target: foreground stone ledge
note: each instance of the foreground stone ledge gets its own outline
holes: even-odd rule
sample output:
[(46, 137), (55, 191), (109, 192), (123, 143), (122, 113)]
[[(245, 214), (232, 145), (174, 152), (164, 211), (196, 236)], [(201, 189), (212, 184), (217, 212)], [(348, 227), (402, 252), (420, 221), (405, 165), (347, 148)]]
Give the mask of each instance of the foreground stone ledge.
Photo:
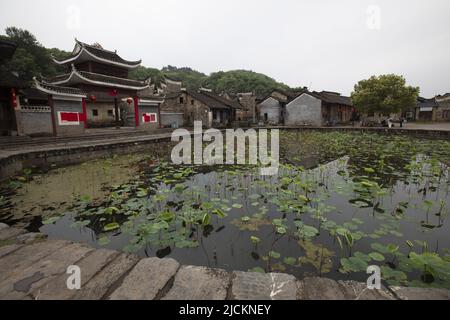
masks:
[(165, 295), (163, 299), (168, 300), (225, 300), (227, 296), (227, 289), (230, 283), (230, 274), (223, 270), (219, 269), (212, 269), (204, 267), (187, 266), (183, 266), (177, 273), (172, 287), (169, 292)]
[(402, 287), (397, 287), (393, 286), (395, 287), (390, 287), (391, 289), (396, 295), (399, 299), (404, 300), (445, 300), (450, 301), (450, 290), (433, 288), (424, 288)]
[(313, 277), (311, 278), (305, 278), (298, 283), (297, 299), (304, 300), (342, 300), (346, 299), (346, 295), (344, 293), (341, 286), (335, 281), (331, 279), (325, 278)]
[[(94, 249), (84, 245), (62, 240), (53, 240), (45, 239), (42, 234), (21, 232), (0, 224), (0, 232), (9, 237), (0, 244), (0, 299), (77, 299), (81, 300), (108, 299), (131, 299), (152, 300), (156, 299), (175, 300), (221, 300), (225, 299), (248, 300), (395, 300), (450, 300), (450, 290), (429, 288), (393, 287), (383, 287), (379, 290), (369, 290), (365, 283), (353, 281), (336, 281), (328, 278), (310, 277), (298, 280), (292, 275), (277, 273), (268, 274), (236, 271), (231, 273), (223, 270), (196, 266), (180, 266), (178, 262), (170, 258), (150, 258), (142, 259), (137, 256), (106, 249)], [(67, 268), (70, 264), (81, 267), (81, 290), (71, 290), (67, 288)]]
[[(4, 299), (20, 299), (29, 294), (50, 281), (55, 279), (57, 275), (65, 274), (68, 266), (75, 264), (81, 259), (94, 251), (92, 248), (79, 244), (72, 243), (55, 251), (47, 257), (40, 260), (19, 272), (15, 272), (0, 284), (0, 296)], [(38, 293), (33, 296), (39, 296), (39, 291)]]
[(124, 279), (122, 284), (108, 297), (112, 300), (151, 300), (156, 299), (159, 292), (163, 290), (168, 283), (175, 275), (179, 267), (179, 263), (170, 258), (163, 259), (155, 258), (148, 258), (140, 260), (137, 264)]
[(0, 230), (0, 241), (4, 241), (9, 240), (18, 236), (19, 235), (26, 233), (26, 231), (22, 229), (13, 228), (11, 227), (7, 227), (9, 228), (4, 228)]
[(369, 289), (365, 283), (349, 280), (351, 281), (338, 281), (339, 284), (343, 289), (346, 299), (355, 300), (394, 300), (396, 299), (392, 292), (382, 285), (379, 290), (375, 289)]
[(279, 273), (269, 273), (267, 274), (261, 273), (234, 271), (233, 274), (231, 293), (231, 299), (240, 300), (295, 300), (297, 295), (297, 282), (295, 277), (291, 275)]
[(96, 300), (103, 299), (111, 289), (114, 289), (114, 285), (119, 282), (120, 278), (125, 274), (126, 274), (137, 264), (140, 259), (138, 256), (128, 254), (120, 253), (113, 261), (108, 264), (98, 273), (85, 284), (81, 289), (76, 291), (75, 295), (70, 299), (81, 300)]
[[(119, 255), (117, 251), (102, 249), (98, 249), (76, 263), (76, 264), (80, 269), (82, 273), (81, 282), (81, 287), (84, 287), (89, 280), (95, 275), (107, 264)], [(32, 292), (32, 296), (37, 300), (70, 299), (77, 293), (77, 290), (71, 290), (67, 288), (67, 281), (68, 275), (64, 272), (42, 286), (36, 289)]]

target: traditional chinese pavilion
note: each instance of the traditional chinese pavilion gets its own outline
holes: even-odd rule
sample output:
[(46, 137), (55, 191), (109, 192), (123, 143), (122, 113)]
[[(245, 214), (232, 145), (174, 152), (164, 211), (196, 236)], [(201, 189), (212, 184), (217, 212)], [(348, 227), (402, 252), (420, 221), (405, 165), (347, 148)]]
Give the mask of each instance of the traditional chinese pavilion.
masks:
[[(136, 127), (144, 123), (153, 121), (159, 122), (157, 118), (146, 114), (141, 117), (139, 109), (139, 91), (149, 88), (150, 80), (140, 81), (129, 79), (129, 71), (139, 66), (141, 61), (130, 61), (122, 59), (116, 52), (103, 49), (99, 44), (89, 45), (75, 39), (76, 43), (71, 56), (63, 60), (54, 59), (55, 63), (67, 67), (67, 73), (51, 78), (42, 79), (42, 83), (47, 85), (77, 88), (87, 95), (82, 100), (82, 120), (85, 127), (94, 127), (119, 126), (124, 124), (124, 118), (131, 116), (125, 114), (127, 109), (135, 111), (132, 117)], [(128, 104), (130, 108), (120, 108), (120, 104), (124, 101)], [(159, 108), (158, 104), (154, 105)]]

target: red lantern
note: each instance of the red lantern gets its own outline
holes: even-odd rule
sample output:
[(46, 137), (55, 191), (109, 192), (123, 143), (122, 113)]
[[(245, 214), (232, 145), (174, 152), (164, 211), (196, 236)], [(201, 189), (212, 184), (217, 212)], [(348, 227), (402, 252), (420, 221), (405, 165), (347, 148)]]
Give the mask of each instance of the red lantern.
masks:
[(111, 89), (109, 93), (111, 96), (117, 96), (118, 92), (117, 89)]
[(130, 104), (134, 101), (133, 100), (130, 96), (129, 98), (126, 99), (128, 100), (126, 100), (128, 104)]
[(95, 102), (96, 100), (96, 99), (95, 95), (90, 95), (89, 99), (90, 99), (91, 102)]
[(11, 95), (12, 105), (14, 109), (16, 109), (18, 105), (17, 102), (17, 97), (16, 92), (14, 88), (12, 88), (11, 91)]

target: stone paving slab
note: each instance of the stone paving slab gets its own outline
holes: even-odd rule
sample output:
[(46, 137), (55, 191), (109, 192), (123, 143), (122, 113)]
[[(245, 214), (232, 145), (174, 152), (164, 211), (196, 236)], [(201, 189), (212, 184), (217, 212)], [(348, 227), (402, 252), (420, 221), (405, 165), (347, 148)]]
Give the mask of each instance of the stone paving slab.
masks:
[(32, 265), (61, 248), (71, 243), (69, 241), (61, 240), (48, 240), (44, 242), (39, 242), (35, 244), (29, 245), (24, 246), (11, 254), (5, 256), (0, 259), (0, 284), (4, 281), (9, 277), (15, 274), (20, 274), (23, 270)]
[(9, 276), (7, 280), (2, 282), (0, 286), (0, 299), (20, 299), (56, 277), (57, 275), (66, 273), (67, 267), (76, 263), (85, 256), (94, 251), (94, 249), (80, 244), (72, 243), (57, 250), (53, 253), (19, 272), (15, 272)]
[(337, 282), (331, 279), (325, 278), (313, 277), (305, 278), (298, 283), (297, 299), (304, 300), (342, 300), (347, 299), (342, 288)]
[(5, 256), (17, 250), (22, 247), (22, 245), (15, 243), (11, 244), (9, 244), (1, 246), (0, 249), (0, 259)]
[(421, 288), (403, 287), (397, 287), (393, 286), (391, 288), (398, 298), (402, 300), (445, 300), (450, 301), (450, 290), (442, 289)]
[[(104, 249), (99, 249), (94, 251), (86, 257), (81, 259), (81, 260), (75, 264), (80, 268), (81, 274), (81, 287), (84, 287), (86, 283), (104, 267), (118, 256), (120, 252)], [(70, 275), (66, 273), (63, 273), (35, 290), (30, 294), (37, 300), (70, 299), (78, 292), (75, 290), (71, 290), (67, 288), (67, 280)]]
[(114, 285), (118, 282), (120, 278), (128, 272), (137, 264), (140, 259), (139, 256), (121, 253), (111, 262), (107, 265), (97, 274), (78, 290), (72, 298), (79, 300), (98, 300), (104, 298)]
[(213, 269), (205, 267), (187, 266), (183, 266), (177, 273), (172, 287), (168, 293), (163, 298), (163, 300), (225, 300), (227, 296), (227, 290), (230, 284), (230, 274), (221, 269)]
[(395, 300), (396, 298), (387, 288), (382, 285), (380, 290), (374, 289), (369, 289), (365, 283), (354, 281), (337, 281), (343, 288), (346, 299), (355, 300)]
[(233, 276), (230, 298), (236, 300), (295, 300), (297, 295), (297, 281), (295, 277), (291, 275), (279, 273), (271, 273), (265, 274), (261, 273), (234, 271)]
[(108, 297), (112, 300), (152, 300), (158, 298), (158, 295), (175, 275), (177, 272), (180, 264), (171, 258), (162, 259), (156, 258), (147, 258), (141, 260), (124, 279), (122, 284)]
[(5, 241), (9, 239), (13, 238), (21, 234), (27, 233), (26, 232), (26, 231), (22, 229), (12, 228), (5, 228), (0, 230), (0, 241)]

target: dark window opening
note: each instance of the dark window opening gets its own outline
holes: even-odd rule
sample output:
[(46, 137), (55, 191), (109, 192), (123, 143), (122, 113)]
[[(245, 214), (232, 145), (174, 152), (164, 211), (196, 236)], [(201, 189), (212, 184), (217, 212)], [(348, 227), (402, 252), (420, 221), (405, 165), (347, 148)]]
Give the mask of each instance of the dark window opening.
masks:
[(113, 110), (108, 110), (108, 116), (113, 116)]
[(191, 105), (194, 105), (194, 100), (191, 100)]
[(93, 109), (92, 112), (93, 116), (98, 116), (98, 110), (97, 109)]
[(450, 110), (444, 110), (443, 113), (443, 118), (448, 119), (450, 119)]
[(184, 103), (184, 101), (183, 97), (180, 97), (179, 99), (179, 103), (182, 104)]
[(268, 114), (266, 113), (264, 113), (264, 121), (268, 121)]

